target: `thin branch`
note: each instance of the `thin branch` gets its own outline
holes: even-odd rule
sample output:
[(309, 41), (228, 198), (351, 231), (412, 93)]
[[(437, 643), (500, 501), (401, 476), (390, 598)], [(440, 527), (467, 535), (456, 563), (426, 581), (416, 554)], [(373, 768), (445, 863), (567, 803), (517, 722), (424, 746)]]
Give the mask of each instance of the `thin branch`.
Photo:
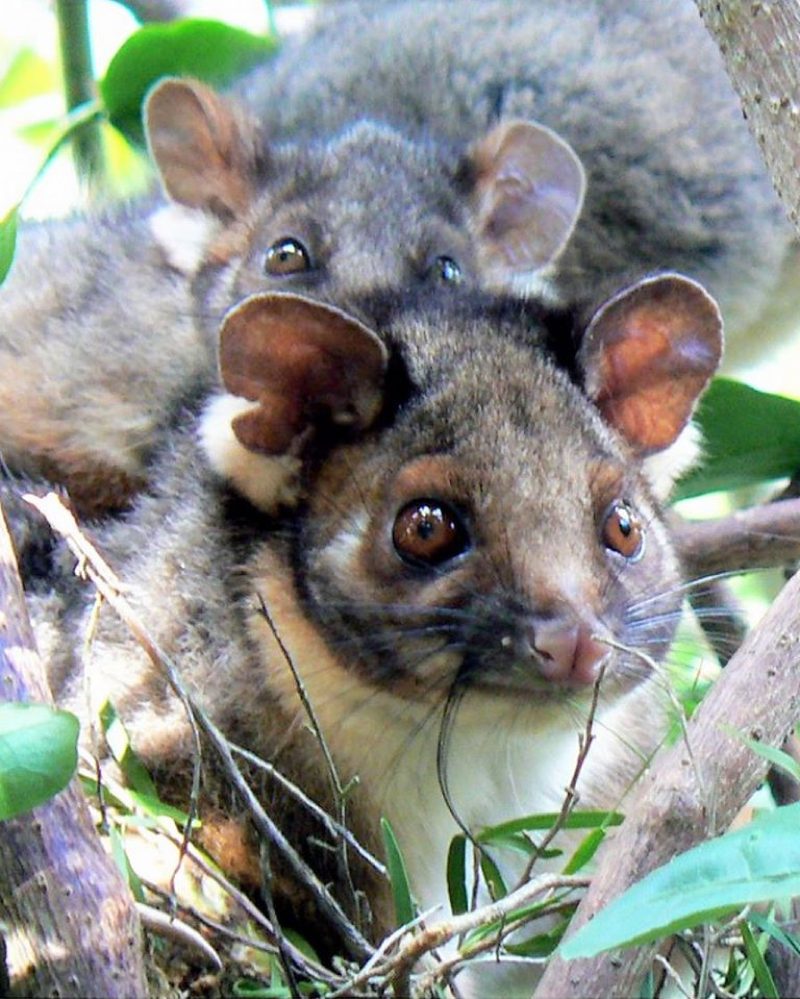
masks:
[[(88, 16), (87, 0), (56, 0), (56, 10), (66, 106), (68, 112), (94, 101), (96, 95)], [(104, 176), (104, 159), (101, 134), (98, 123), (94, 122), (75, 135), (73, 147), (78, 174), (87, 177), (90, 182), (96, 182)]]
[(739, 511), (726, 517), (702, 521), (689, 521), (674, 514), (671, 523), (687, 577), (691, 579), (727, 572), (776, 567), (800, 559), (800, 499), (782, 499), (768, 504)]

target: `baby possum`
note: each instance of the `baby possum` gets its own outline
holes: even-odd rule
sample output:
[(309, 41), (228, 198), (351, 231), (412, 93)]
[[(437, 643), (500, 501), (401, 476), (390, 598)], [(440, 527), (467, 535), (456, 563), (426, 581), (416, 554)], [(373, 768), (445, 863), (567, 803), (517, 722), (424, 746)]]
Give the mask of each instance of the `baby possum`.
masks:
[(230, 306), (255, 291), (293, 288), (345, 307), (354, 296), (387, 288), (412, 294), (418, 286), (501, 286), (546, 266), (563, 248), (579, 212), (584, 190), (583, 169), (569, 146), (550, 131), (531, 122), (502, 122), (446, 155), (431, 142), (413, 142), (387, 126), (361, 122), (324, 141), (273, 143), (252, 117), (196, 80), (165, 80), (151, 92), (144, 117), (149, 146), (170, 203), (142, 202), (101, 216), (24, 227), (10, 279), (0, 291), (0, 455), (14, 471), (45, 476), (66, 485), (79, 508), (87, 513), (121, 505), (144, 483), (147, 459), (158, 437), (198, 382), (213, 373), (219, 321)]
[[(222, 325), (219, 356), (222, 387), (168, 437), (147, 491), (128, 514), (99, 531), (98, 543), (129, 588), (129, 599), (208, 713), (230, 739), (273, 761), (308, 792), (330, 807), (328, 773), (276, 633), (298, 669), (343, 782), (359, 777), (347, 804), (353, 830), (370, 849), (380, 854), (379, 817), (387, 816), (398, 838), (420, 908), (449, 912), (444, 862), (452, 835), (530, 813), (557, 811), (572, 773), (595, 684), (600, 688), (593, 742), (579, 780), (582, 807), (614, 808), (658, 745), (664, 731), (663, 679), (629, 647), (662, 662), (682, 604), (680, 571), (651, 476), (654, 461), (682, 432), (721, 355), (721, 321), (713, 300), (694, 282), (672, 274), (643, 280), (612, 297), (592, 316), (568, 371), (555, 361), (550, 344), (563, 345), (567, 317), (536, 304), (466, 293), (416, 306), (383, 296), (362, 304), (359, 314), (380, 317), (375, 330), (338, 309), (292, 294), (256, 294), (229, 312)], [(104, 605), (91, 651), (91, 688), (97, 698), (111, 697), (131, 733), (134, 746), (173, 795), (193, 753), (183, 709), (132, 637)], [(58, 614), (54, 594), (30, 599), (57, 699), (85, 710), (81, 656), (93, 595), (75, 598), (73, 582)], [(530, 994), (532, 969), (491, 964), (458, 977), (464, 996)], [(337, 882), (329, 851), (315, 852), (307, 837), (321, 835), (308, 817), (268, 787), (273, 812), (327, 881)], [(364, 875), (378, 939), (391, 923), (387, 885)], [(491, 850), (510, 884), (520, 872), (518, 853)], [(214, 792), (223, 811), (231, 806), (223, 781)]]

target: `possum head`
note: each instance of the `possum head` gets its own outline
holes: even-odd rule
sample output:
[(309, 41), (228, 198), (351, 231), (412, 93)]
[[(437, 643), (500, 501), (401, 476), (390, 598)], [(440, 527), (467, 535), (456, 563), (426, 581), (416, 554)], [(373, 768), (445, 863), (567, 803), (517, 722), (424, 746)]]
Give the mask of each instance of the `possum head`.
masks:
[(459, 151), (411, 141), (387, 126), (361, 121), (329, 141), (297, 146), (272, 144), (249, 116), (196, 80), (166, 79), (153, 88), (146, 105), (145, 120), (150, 151), (172, 205), (156, 215), (152, 224), (171, 261), (181, 270), (205, 275), (199, 283), (215, 322), (226, 308), (250, 294), (265, 290), (302, 291), (343, 306), (354, 296), (378, 289), (457, 284), (502, 289), (544, 274), (566, 245), (581, 210), (585, 185), (583, 168), (571, 148), (551, 130), (532, 122), (511, 119), (495, 127), (469, 148)]
[[(462, 310), (403, 312), (377, 334), (338, 310), (293, 295), (257, 295), (232, 311), (223, 324), (220, 363), (228, 407), (206, 411), (204, 443), (212, 465), (252, 501), (268, 510), (277, 476), (300, 476), (305, 498), (296, 523), (296, 560), (307, 609), (334, 643), (360, 638), (348, 661), (372, 683), (436, 702), (459, 681), (503, 694), (546, 698), (592, 688), (604, 668), (612, 689), (627, 690), (647, 672), (639, 658), (617, 651), (624, 644), (660, 657), (670, 641), (680, 600), (678, 566), (648, 474), (648, 461), (678, 440), (721, 356), (721, 324), (715, 304), (698, 285), (675, 274), (642, 281), (611, 299), (595, 315), (584, 333), (572, 379), (545, 349), (547, 314), (516, 303), (465, 302)], [(221, 427), (228, 438), (217, 451), (207, 443)], [(286, 492), (286, 477), (278, 487), (282, 503), (299, 498)], [(404, 393), (391, 384), (401, 370)]]

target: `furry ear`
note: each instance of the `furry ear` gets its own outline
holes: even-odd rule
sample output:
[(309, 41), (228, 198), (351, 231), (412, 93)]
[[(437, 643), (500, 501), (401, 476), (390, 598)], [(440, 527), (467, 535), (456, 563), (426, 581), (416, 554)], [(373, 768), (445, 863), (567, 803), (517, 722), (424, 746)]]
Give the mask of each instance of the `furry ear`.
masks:
[(251, 296), (226, 314), (220, 333), (219, 363), (222, 382), (231, 395), (213, 401), (206, 411), (201, 426), (201, 440), (213, 467), (263, 510), (297, 499), (293, 484), (301, 467), (300, 459), (310, 439), (338, 428), (365, 429), (376, 419), (383, 401), (382, 385), (388, 359), (387, 349), (373, 331), (342, 311), (296, 295), (274, 293)]
[(471, 149), (468, 160), (474, 180), (473, 207), (479, 256), (483, 272), (490, 280), (502, 286), (527, 278), (551, 264), (563, 250), (581, 212), (586, 185), (585, 174), (578, 156), (566, 142), (545, 126), (524, 120), (507, 120), (495, 127)]
[(676, 441), (691, 417), (696, 402), (718, 367), (722, 350), (722, 320), (716, 303), (698, 283), (674, 273), (641, 280), (606, 302), (593, 317), (584, 336), (579, 358), (583, 370), (587, 394), (595, 402), (606, 421), (624, 436), (637, 453), (646, 456), (666, 449)]
[(190, 208), (203, 209), (225, 219), (235, 216), (247, 208), (253, 198), (256, 133), (254, 124), (205, 84), (193, 79), (166, 78), (156, 84), (147, 97), (144, 114), (145, 128), (151, 156), (160, 174), (166, 193), (175, 201)]

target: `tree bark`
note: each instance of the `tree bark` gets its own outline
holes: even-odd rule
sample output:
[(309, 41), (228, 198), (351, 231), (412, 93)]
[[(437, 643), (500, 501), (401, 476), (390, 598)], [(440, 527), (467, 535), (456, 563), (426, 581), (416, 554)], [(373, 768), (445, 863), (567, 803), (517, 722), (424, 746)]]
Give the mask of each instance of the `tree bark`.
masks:
[[(800, 573), (788, 582), (758, 627), (754, 629), (698, 708), (688, 726), (687, 737), (658, 759), (649, 773), (644, 776), (626, 812), (627, 818), (601, 858), (595, 877), (570, 926), (568, 936), (632, 884), (679, 853), (724, 830), (764, 778), (768, 764), (728, 731), (733, 730), (773, 746), (781, 745), (800, 715)], [(566, 962), (556, 956), (547, 969), (535, 993), (536, 999), (598, 996), (613, 997), (636, 996), (655, 947), (644, 947)]]
[[(11, 996), (106, 997), (140, 999), (148, 994), (142, 954), (142, 934), (135, 904), (117, 868), (100, 843), (77, 776), (68, 787), (49, 802), (22, 816), (3, 822), (0, 831), (0, 921), (5, 933)], [(53, 703), (32, 636), (9, 534), (0, 508), (0, 689), (5, 700)]]
[(776, 0), (695, 0), (702, 18), (719, 46), (732, 82), (740, 98), (745, 115), (761, 149), (775, 188), (795, 226), (800, 228), (800, 3)]

